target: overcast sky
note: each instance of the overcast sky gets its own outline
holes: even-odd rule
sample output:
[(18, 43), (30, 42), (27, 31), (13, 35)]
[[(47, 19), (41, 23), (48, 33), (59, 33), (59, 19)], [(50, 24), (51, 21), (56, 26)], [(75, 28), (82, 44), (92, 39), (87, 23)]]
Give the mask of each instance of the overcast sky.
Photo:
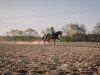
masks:
[(7, 31), (9, 31), (11, 29), (17, 29), (24, 30), (28, 28), (30, 28), (34, 29), (38, 32), (40, 33), (41, 31), (42, 30), (47, 28), (53, 26), (56, 31), (61, 29), (62, 27), (63, 26), (70, 23), (74, 23), (85, 24), (87, 28), (89, 31), (92, 30), (95, 25), (99, 22), (100, 22), (100, 0), (0, 0), (0, 35)]

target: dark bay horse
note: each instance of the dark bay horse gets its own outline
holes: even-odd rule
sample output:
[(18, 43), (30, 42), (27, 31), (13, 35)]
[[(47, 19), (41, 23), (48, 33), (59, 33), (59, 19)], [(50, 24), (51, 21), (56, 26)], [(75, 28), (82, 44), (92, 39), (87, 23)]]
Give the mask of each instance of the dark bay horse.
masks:
[(42, 39), (44, 42), (44, 44), (46, 40), (47, 41), (50, 43), (50, 39), (53, 39), (54, 43), (55, 46), (56, 39), (57, 39), (63, 42), (64, 41), (60, 39), (59, 36), (62, 37), (62, 31), (58, 31), (53, 34), (48, 34), (44, 35)]

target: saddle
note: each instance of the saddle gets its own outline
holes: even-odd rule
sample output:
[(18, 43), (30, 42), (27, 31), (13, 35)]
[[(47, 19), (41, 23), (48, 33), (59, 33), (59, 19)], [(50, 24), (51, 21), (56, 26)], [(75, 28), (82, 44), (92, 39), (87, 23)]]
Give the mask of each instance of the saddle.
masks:
[(55, 33), (51, 33), (52, 36), (55, 36)]

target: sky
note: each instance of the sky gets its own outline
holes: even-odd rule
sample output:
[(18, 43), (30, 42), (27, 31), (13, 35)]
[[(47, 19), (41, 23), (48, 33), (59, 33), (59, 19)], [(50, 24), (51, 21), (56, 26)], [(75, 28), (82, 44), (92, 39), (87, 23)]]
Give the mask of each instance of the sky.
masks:
[(10, 31), (12, 29), (27, 30), (25, 29), (31, 28), (35, 30), (40, 34), (42, 30), (44, 30), (49, 27), (54, 27), (55, 31), (61, 30), (62, 27), (67, 24), (74, 23), (85, 24), (88, 31), (94, 30), (93, 29), (93, 28), (99, 21), (100, 23), (100, 0), (0, 0), (0, 35), (4, 34), (6, 31)]

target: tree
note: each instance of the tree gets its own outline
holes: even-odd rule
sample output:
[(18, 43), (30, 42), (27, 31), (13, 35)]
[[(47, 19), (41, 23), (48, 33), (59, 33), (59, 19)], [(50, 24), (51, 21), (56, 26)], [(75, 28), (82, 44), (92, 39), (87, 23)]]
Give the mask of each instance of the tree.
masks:
[(69, 24), (66, 24), (66, 25), (62, 27), (63, 32), (68, 36), (71, 36), (77, 34), (85, 34), (86, 32), (86, 28), (84, 24), (80, 25), (76, 23), (77, 24), (71, 24), (73, 23)]
[(51, 28), (46, 28), (44, 31), (43, 29), (41, 33), (44, 34), (42, 35), (49, 34), (51, 33)]
[(5, 32), (4, 36), (11, 36), (12, 34), (8, 31), (6, 32)]
[(22, 34), (20, 30), (16, 29), (12, 29), (11, 31), (4, 32), (6, 33), (3, 35), (8, 36), (13, 36), (11, 37), (16, 36), (22, 36)]
[(38, 36), (38, 35), (37, 31), (29, 28), (30, 29), (24, 30), (26, 31), (21, 31), (17, 29), (13, 29), (10, 31), (5, 32), (5, 36), (13, 36), (11, 37), (16, 36)]
[(79, 26), (79, 29), (81, 34), (85, 34), (86, 32), (86, 28), (84, 24), (83, 24)]
[(100, 23), (97, 23), (95, 27), (94, 28), (93, 33), (96, 34), (100, 34)]
[(12, 29), (11, 31), (7, 31), (4, 35), (6, 36), (4, 37), (9, 37), (11, 41), (12, 40), (16, 41), (20, 40), (20, 41), (24, 40), (28, 41), (26, 40), (30, 41), (37, 38), (38, 37), (34, 37), (39, 35), (38, 34), (35, 30), (29, 28), (29, 29), (22, 31), (21, 31), (17, 29)]
[(38, 36), (38, 32), (37, 34), (36, 30), (30, 28), (28, 29), (24, 31), (23, 30), (23, 35), (27, 37), (28, 41), (31, 41), (33, 37)]
[(66, 25), (62, 27), (62, 29), (66, 36), (72, 37), (71, 38), (72, 41), (74, 39), (72, 38), (79, 37), (78, 35), (81, 35), (86, 33), (86, 28), (84, 24), (80, 25), (77, 23), (73, 24), (73, 23), (69, 24), (66, 24)]
[(35, 31), (37, 30), (29, 29), (31, 28), (28, 29), (24, 31), (23, 30), (23, 35), (26, 36), (37, 36), (39, 34)]

